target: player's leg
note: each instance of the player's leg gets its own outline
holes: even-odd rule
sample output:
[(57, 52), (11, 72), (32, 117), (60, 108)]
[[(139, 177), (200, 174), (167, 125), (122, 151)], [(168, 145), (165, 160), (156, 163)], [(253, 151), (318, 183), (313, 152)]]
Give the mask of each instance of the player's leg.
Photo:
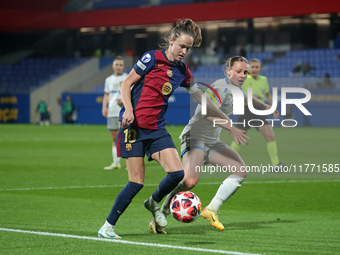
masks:
[(121, 238), (114, 232), (114, 228), (119, 218), (129, 205), (135, 196), (143, 187), (145, 175), (144, 157), (131, 157), (126, 159), (126, 163), (129, 176), (129, 182), (120, 192), (117, 196), (115, 200), (114, 204), (109, 214), (105, 223), (98, 232), (98, 237), (113, 238)]
[[(236, 125), (237, 128), (241, 130), (244, 130), (246, 135), (247, 130), (251, 127), (247, 124), (249, 117), (247, 111), (246, 111), (245, 115), (240, 115), (238, 118), (238, 122), (237, 120), (238, 125)], [(234, 141), (233, 140), (230, 146), (233, 149), (237, 152), (239, 153), (241, 149), (242, 145), (240, 144), (238, 144)]]
[(117, 117), (109, 117), (107, 120), (107, 126), (112, 138), (112, 153), (113, 161), (111, 165), (104, 167), (104, 170), (111, 170), (116, 168), (120, 169), (121, 168), (120, 163), (120, 157), (117, 156), (117, 151), (116, 142), (118, 133), (120, 126), (120, 122), (119, 122)]
[[(120, 129), (118, 134), (117, 145), (117, 154), (122, 157), (126, 159), (126, 164), (129, 176), (129, 183), (120, 192), (116, 198), (114, 204), (110, 213), (105, 223), (99, 231), (98, 234), (99, 237), (112, 238), (120, 238), (114, 232), (114, 228), (117, 221), (120, 216), (128, 206), (131, 202), (135, 195), (142, 189), (144, 181), (145, 175), (144, 157), (145, 153), (145, 145), (143, 140), (137, 140), (136, 137), (132, 137), (128, 136), (128, 133), (136, 134), (138, 132), (129, 125), (126, 129)], [(130, 131), (134, 129), (134, 132)]]
[[(194, 149), (190, 150), (190, 143), (189, 139), (184, 138), (181, 145), (182, 155), (182, 160), (184, 168), (185, 175), (183, 179), (167, 196), (164, 201), (162, 205), (161, 211), (166, 218), (170, 213), (170, 203), (173, 196), (179, 192), (189, 190), (195, 186), (198, 182), (200, 173), (190, 169), (191, 166), (193, 170), (194, 169), (193, 165), (197, 165), (201, 166), (203, 162), (204, 156), (204, 151), (200, 149)], [(166, 233), (162, 227), (161, 227), (152, 220), (149, 225), (150, 229), (152, 229), (155, 234), (160, 233)]]
[(43, 126), (44, 114), (45, 113), (40, 113), (40, 118), (39, 125), (42, 126)]
[(197, 167), (201, 167), (204, 161), (205, 153), (205, 151), (201, 148), (192, 148), (188, 153), (184, 154), (182, 158), (183, 160), (183, 165), (185, 170), (185, 174), (184, 178), (182, 182), (183, 182), (187, 189), (185, 190), (190, 190), (196, 186), (199, 180), (200, 175), (200, 171), (197, 170)]
[(173, 196), (182, 191), (186, 191), (191, 189), (198, 183), (199, 179), (200, 172), (195, 171), (195, 166), (201, 166), (203, 163), (204, 155), (204, 151), (200, 149), (194, 149), (185, 151), (184, 150), (184, 154), (182, 154), (182, 162), (184, 167), (185, 175), (183, 179), (168, 195), (164, 201), (162, 207), (162, 211), (165, 216), (168, 216), (170, 213), (170, 202)]
[(116, 142), (118, 133), (118, 130), (110, 130), (111, 135), (113, 143), (112, 146), (112, 150), (113, 160), (114, 166), (120, 169), (121, 168), (120, 163), (120, 157), (117, 156)]
[(235, 171), (232, 172), (230, 176), (225, 179), (220, 186), (214, 197), (206, 208), (203, 209), (201, 216), (209, 219), (213, 226), (222, 231), (224, 228), (223, 224), (219, 222), (218, 216), (221, 205), (231, 197), (238, 189), (247, 176), (247, 172), (245, 170), (245, 165), (242, 159), (237, 152), (229, 148), (225, 148), (214, 153), (209, 159), (209, 162), (215, 165), (224, 166), (232, 166)]
[(161, 211), (159, 207), (160, 202), (170, 191), (174, 189), (183, 178), (184, 177), (184, 173), (182, 165), (176, 149), (174, 148), (168, 148), (151, 154), (151, 158), (159, 163), (164, 169), (167, 173), (166, 177), (160, 182), (156, 190), (144, 203), (145, 208), (149, 210), (153, 214), (156, 224), (163, 228), (167, 226), (167, 222), (165, 216)]
[(276, 143), (273, 129), (270, 124), (266, 124), (261, 127), (258, 128), (259, 130), (263, 135), (267, 143), (267, 151), (269, 155), (272, 165), (275, 166), (279, 165), (279, 160), (277, 148), (277, 144)]

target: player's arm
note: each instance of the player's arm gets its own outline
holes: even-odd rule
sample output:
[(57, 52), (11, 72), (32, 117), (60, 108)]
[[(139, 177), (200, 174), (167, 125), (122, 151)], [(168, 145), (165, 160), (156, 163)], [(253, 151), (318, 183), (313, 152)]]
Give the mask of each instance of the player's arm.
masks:
[[(270, 92), (266, 92), (268, 93), (265, 93), (266, 98), (269, 104), (270, 105), (265, 105), (268, 107), (264, 109), (269, 109), (271, 107), (272, 103), (272, 96)], [(279, 117), (279, 113), (276, 109), (273, 113), (274, 118), (277, 119)]]
[[(221, 110), (214, 105), (211, 100), (207, 100), (207, 115), (204, 117), (208, 120), (212, 122), (219, 122), (216, 120), (221, 120), (220, 123), (225, 122), (219, 126), (229, 131), (230, 133), (234, 138), (236, 143), (239, 144), (243, 144), (247, 143), (246, 139), (250, 139), (249, 137), (245, 135), (245, 132), (238, 129), (233, 126), (232, 127), (231, 121), (228, 116), (224, 114)], [(187, 91), (192, 95), (196, 102), (201, 103), (202, 96), (203, 92), (198, 88), (197, 84), (195, 84), (189, 88), (187, 88)]]
[(122, 127), (124, 127), (133, 123), (134, 119), (133, 108), (131, 101), (131, 88), (137, 81), (141, 79), (141, 77), (133, 68), (127, 77), (122, 84), (120, 89), (123, 103), (124, 107), (125, 107), (125, 111), (123, 115), (122, 123)]
[(223, 128), (224, 129), (228, 130), (233, 137), (236, 143), (236, 144), (240, 144), (244, 145), (249, 143), (248, 142), (246, 139), (251, 139), (244, 133), (247, 132), (239, 129), (238, 129), (234, 126), (232, 126), (232, 122), (228, 116), (227, 115), (225, 119), (222, 119), (214, 117), (207, 115), (205, 115), (205, 119)]
[[(212, 116), (218, 117), (222, 119), (228, 118), (222, 111), (213, 104), (211, 100), (207, 100), (207, 111), (211, 117)], [(186, 88), (187, 90), (191, 95), (194, 99), (194, 100), (200, 104), (201, 104), (202, 95), (203, 93), (195, 83), (194, 85), (189, 88)]]
[(268, 93), (265, 93), (266, 98), (268, 103), (271, 105), (272, 105), (272, 96), (270, 92), (266, 92)]
[[(271, 108), (272, 100), (272, 98), (270, 94), (270, 100), (269, 100), (267, 96), (267, 99), (270, 104), (271, 105), (267, 104), (266, 104), (259, 100), (254, 96), (252, 98), (253, 104), (260, 107), (265, 110), (267, 110)], [(279, 114), (277, 110), (276, 110), (272, 113), (274, 118), (277, 119), (279, 116)], [(245, 100), (247, 100), (247, 96), (246, 95)], [(267, 93), (271, 94), (269, 92)]]
[(102, 115), (106, 118), (107, 118), (108, 112), (108, 105), (109, 93), (105, 93), (103, 98), (102, 109)]

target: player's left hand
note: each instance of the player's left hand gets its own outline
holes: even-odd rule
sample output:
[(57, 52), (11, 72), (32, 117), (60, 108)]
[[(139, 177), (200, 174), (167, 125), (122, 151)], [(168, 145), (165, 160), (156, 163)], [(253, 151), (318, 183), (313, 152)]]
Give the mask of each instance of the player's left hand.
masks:
[(106, 108), (102, 109), (102, 114), (106, 119), (108, 115), (108, 110), (109, 109)]
[(134, 119), (135, 119), (134, 115), (132, 111), (128, 111), (126, 110), (123, 115), (122, 118), (122, 128), (123, 128), (133, 123)]
[(245, 135), (246, 131), (238, 129), (235, 127), (231, 127), (230, 131), (229, 129), (231, 135), (232, 135), (236, 144), (239, 144), (243, 145), (248, 144), (248, 141), (245, 139), (250, 139), (246, 134)]

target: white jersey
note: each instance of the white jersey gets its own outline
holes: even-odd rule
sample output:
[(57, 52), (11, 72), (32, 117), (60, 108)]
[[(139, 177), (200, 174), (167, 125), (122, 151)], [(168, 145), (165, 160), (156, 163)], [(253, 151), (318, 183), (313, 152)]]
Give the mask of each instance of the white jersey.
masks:
[(120, 91), (121, 85), (128, 75), (127, 73), (123, 73), (123, 74), (119, 76), (115, 76), (114, 74), (106, 78), (104, 91), (105, 93), (109, 93), (108, 108), (108, 116), (106, 117), (118, 117), (121, 109), (121, 106), (117, 103), (116, 99), (121, 98), (121, 94)]
[[(185, 136), (190, 136), (191, 139), (201, 140), (208, 143), (215, 142), (220, 140), (220, 135), (222, 128), (217, 125), (214, 127), (212, 122), (205, 119), (201, 112), (201, 105), (199, 104), (196, 108), (194, 116), (190, 119), (188, 124), (185, 127), (180, 136), (180, 140)], [(233, 97), (230, 89), (228, 88), (231, 86), (236, 87), (233, 85), (229, 85), (226, 81), (226, 79), (219, 79), (212, 84), (212, 86), (216, 91), (220, 98), (222, 103), (222, 106), (217, 96), (214, 92), (209, 89), (209, 91), (214, 98), (216, 102), (219, 109), (228, 116), (230, 116), (233, 110)], [(208, 94), (206, 98), (209, 98)]]

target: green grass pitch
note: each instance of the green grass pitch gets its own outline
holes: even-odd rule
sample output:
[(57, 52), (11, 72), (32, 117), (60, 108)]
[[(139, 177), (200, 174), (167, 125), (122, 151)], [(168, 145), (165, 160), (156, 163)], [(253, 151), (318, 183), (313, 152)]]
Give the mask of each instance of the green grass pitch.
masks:
[[(208, 221), (200, 218), (193, 223), (186, 224), (175, 221), (172, 217), (168, 218), (167, 235), (155, 235), (147, 228), (152, 215), (143, 207), (143, 201), (152, 194), (160, 180), (165, 176), (164, 171), (154, 162), (146, 163), (146, 176), (145, 185), (119, 220), (115, 230), (126, 242), (107, 242), (96, 240), (97, 232), (105, 220), (119, 191), (124, 187), (128, 180), (124, 160), (121, 170), (104, 171), (103, 167), (111, 163), (111, 142), (109, 133), (104, 125), (92, 126), (65, 126), (59, 125), (44, 127), (33, 125), (9, 125), (0, 124), (0, 254), (191, 254), (212, 254), (216, 253), (235, 254), (340, 254), (340, 173), (317, 173), (308, 171), (302, 175), (296, 173), (288, 175), (280, 174), (268, 175), (250, 174), (245, 182), (235, 195), (221, 207), (220, 221), (225, 225), (225, 231), (221, 232), (212, 227)], [(286, 165), (321, 164), (333, 165), (339, 164), (339, 128), (274, 128), (280, 159)], [(251, 138), (250, 144), (242, 149), (241, 154), (247, 165), (270, 164), (263, 137), (254, 129), (248, 133)], [(204, 207), (208, 204), (226, 175), (205, 175), (193, 190), (200, 198)], [(167, 126), (179, 149), (179, 134), (184, 126)], [(230, 137), (227, 132), (222, 131), (224, 140), (230, 143)]]

